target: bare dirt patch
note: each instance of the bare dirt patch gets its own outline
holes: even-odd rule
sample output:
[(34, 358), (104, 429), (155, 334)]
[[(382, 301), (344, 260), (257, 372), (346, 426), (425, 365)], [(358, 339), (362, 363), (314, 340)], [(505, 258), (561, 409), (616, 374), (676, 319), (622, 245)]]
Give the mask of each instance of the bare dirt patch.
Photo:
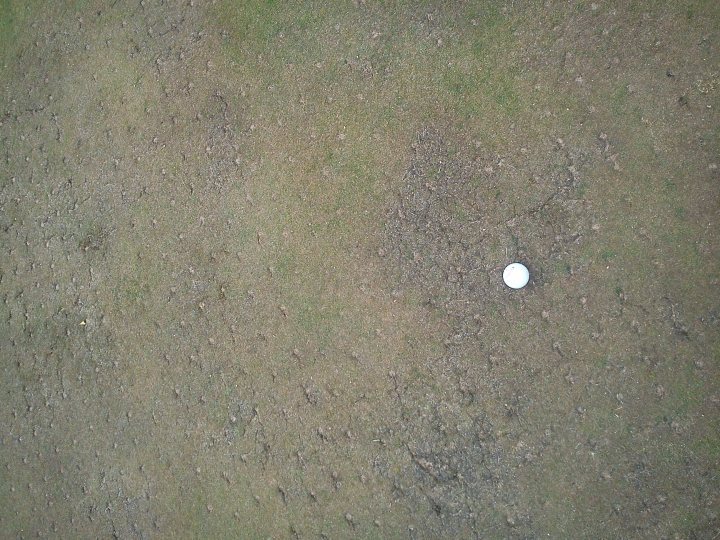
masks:
[(588, 205), (579, 192), (583, 170), (597, 153), (570, 148), (563, 140), (547, 141), (535, 148), (521, 148), (507, 155), (487, 155), (479, 145), (471, 145), (435, 128), (424, 128), (412, 145), (411, 158), (397, 202), (390, 210), (386, 224), (386, 243), (381, 250), (399, 287), (415, 287), (430, 305), (439, 307), (455, 318), (455, 323), (467, 327), (467, 320), (479, 320), (495, 303), (502, 302), (507, 293), (498, 277), (505, 265), (516, 260), (526, 262), (531, 268), (531, 287), (539, 287), (552, 278), (558, 264), (580, 245), (592, 225)]

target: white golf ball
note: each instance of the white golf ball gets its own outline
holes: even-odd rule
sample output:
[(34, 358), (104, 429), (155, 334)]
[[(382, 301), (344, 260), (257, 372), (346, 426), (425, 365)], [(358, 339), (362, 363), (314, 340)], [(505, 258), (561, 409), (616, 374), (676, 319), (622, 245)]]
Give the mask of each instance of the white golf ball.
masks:
[(515, 289), (523, 288), (528, 283), (530, 275), (528, 269), (521, 263), (516, 262), (508, 265), (503, 272), (503, 280), (508, 287)]

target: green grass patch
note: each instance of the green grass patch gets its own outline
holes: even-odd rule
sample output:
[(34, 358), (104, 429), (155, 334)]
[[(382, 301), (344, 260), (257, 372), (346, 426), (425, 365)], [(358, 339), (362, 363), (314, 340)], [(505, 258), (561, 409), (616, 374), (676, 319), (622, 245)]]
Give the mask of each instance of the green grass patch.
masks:
[[(8, 61), (10, 49), (10, 45), (16, 41), (19, 30), (18, 25), (18, 17), (17, 9), (12, 0), (0, 0), (0, 61), (3, 64)], [(0, 69), (3, 69), (3, 65), (0, 65)]]
[(609, 364), (610, 359), (606, 356), (598, 358), (595, 362), (595, 367), (600, 370), (605, 370)]
[(587, 182), (583, 181), (582, 181), (577, 185), (576, 189), (576, 193), (579, 198), (583, 198), (587, 194), (588, 188)]
[(663, 181), (663, 192), (668, 195), (674, 195), (677, 191), (677, 185), (672, 179), (668, 178)]
[(605, 262), (608, 262), (613, 259), (617, 256), (617, 252), (611, 249), (606, 249), (608, 250), (603, 250), (600, 254), (601, 259)]
[(682, 365), (673, 370), (673, 383), (669, 390), (665, 400), (663, 400), (663, 414), (671, 418), (683, 417), (695, 413), (703, 403), (707, 394), (704, 382), (697, 373), (691, 362), (685, 361)]
[(473, 92), (479, 85), (479, 80), (476, 73), (467, 73), (457, 67), (450, 67), (443, 75), (443, 82), (450, 94), (464, 97)]
[(322, 44), (318, 36), (323, 36), (320, 30), (329, 18), (329, 6), (312, 2), (296, 2), (288, 3), (275, 0), (252, 0), (243, 2), (226, 0), (215, 8), (216, 17), (229, 34), (228, 49), (235, 60), (242, 62), (258, 55), (262, 55), (273, 65), (296, 63), (311, 59), (319, 51)]
[(720, 438), (716, 436), (709, 436), (696, 440), (692, 444), (693, 451), (701, 455), (703, 459), (714, 462), (720, 461)]

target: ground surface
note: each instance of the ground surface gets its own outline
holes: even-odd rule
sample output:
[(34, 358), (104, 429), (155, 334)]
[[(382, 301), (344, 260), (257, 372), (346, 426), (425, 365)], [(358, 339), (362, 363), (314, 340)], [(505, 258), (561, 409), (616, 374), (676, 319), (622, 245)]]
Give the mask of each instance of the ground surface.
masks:
[[(0, 4), (0, 523), (1, 537), (492, 538), (717, 538), (720, 533), (720, 339), (720, 175), (720, 6), (714, 1), (646, 2), (325, 2), (121, 0), (69, 2), (2, 0)], [(526, 261), (534, 276), (529, 287), (515, 293), (501, 286), (501, 270), (510, 260)]]

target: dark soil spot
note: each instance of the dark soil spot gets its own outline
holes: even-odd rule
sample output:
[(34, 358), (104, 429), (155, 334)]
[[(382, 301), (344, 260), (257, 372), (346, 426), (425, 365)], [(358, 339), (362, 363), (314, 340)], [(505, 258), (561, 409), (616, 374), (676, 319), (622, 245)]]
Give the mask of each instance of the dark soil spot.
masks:
[(511, 261), (522, 260), (532, 271), (531, 285), (539, 286), (552, 277), (553, 268), (581, 242), (589, 224), (585, 205), (578, 192), (582, 167), (588, 162), (588, 154), (567, 148), (562, 140), (534, 150), (522, 148), (517, 155), (505, 157), (485, 154), (461, 144), (456, 151), (448, 136), (433, 128), (426, 128), (418, 134), (398, 200), (389, 211), (386, 223), (386, 253), (398, 287), (413, 287), (422, 292), (430, 306), (438, 306), (455, 317), (456, 323), (465, 326), (464, 320), (504, 298), (508, 293), (501, 281), (502, 268)]

